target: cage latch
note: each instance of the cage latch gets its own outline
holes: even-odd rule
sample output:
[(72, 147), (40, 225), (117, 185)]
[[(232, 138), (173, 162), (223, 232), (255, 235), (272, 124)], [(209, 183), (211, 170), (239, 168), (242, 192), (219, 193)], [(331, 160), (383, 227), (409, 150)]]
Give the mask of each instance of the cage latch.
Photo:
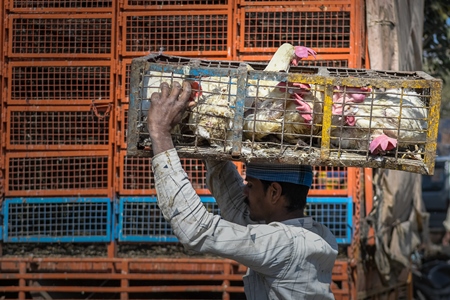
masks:
[(111, 112), (112, 104), (110, 103), (107, 104), (103, 103), (95, 103), (93, 100), (90, 106), (90, 108), (98, 119), (103, 119), (108, 116), (109, 116), (110, 110)]

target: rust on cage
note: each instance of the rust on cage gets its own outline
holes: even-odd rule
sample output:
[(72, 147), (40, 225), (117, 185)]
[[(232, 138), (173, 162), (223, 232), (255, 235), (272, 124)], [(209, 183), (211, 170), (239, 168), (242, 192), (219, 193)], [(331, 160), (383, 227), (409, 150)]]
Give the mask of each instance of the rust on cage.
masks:
[(114, 81), (111, 62), (92, 61), (13, 61), (8, 63), (6, 78), (9, 88), (6, 100), (9, 105), (28, 105), (32, 104), (41, 105), (91, 105), (92, 101), (99, 103), (111, 103), (114, 99), (114, 86), (110, 83)]
[(377, 167), (432, 174), (436, 147), (438, 115), (442, 82), (422, 72), (401, 72), (358, 69), (292, 66), (288, 73), (264, 71), (264, 64), (201, 60), (167, 56), (150, 56), (134, 59), (132, 65), (130, 104), (128, 132), (128, 155), (151, 155), (149, 137), (146, 126), (146, 120), (150, 94), (158, 91), (160, 83), (186, 80), (190, 81), (197, 104), (172, 134), (178, 151), (182, 156), (203, 158), (212, 156), (217, 159), (235, 159), (243, 161), (259, 160), (334, 166)]
[(81, 106), (77, 107), (69, 106), (8, 106), (6, 122), (7, 126), (6, 131), (6, 148), (10, 150), (73, 150), (77, 149), (84, 150), (106, 150), (110, 148), (113, 141), (112, 137), (113, 127), (112, 120), (108, 117), (100, 118), (96, 117), (88, 106)]
[(96, 59), (113, 59), (114, 55), (113, 46), (115, 42), (115, 21), (114, 14), (10, 14), (7, 19), (7, 23), (5, 30), (8, 43), (8, 56), (16, 58), (68, 58), (84, 58), (91, 59), (95, 56)]
[(231, 57), (231, 49), (233, 41), (231, 36), (232, 28), (232, 9), (227, 10), (208, 11), (186, 11), (180, 10), (175, 12), (165, 11), (147, 11), (125, 12), (121, 14), (122, 22), (122, 28), (121, 33), (123, 42), (122, 46), (119, 50), (123, 56), (140, 56), (155, 52), (162, 51), (168, 54), (177, 54), (182, 53), (187, 56), (214, 56)]
[(83, 152), (75, 151), (62, 151), (12, 152), (6, 153), (5, 164), (5, 197), (58, 196), (89, 195), (112, 197), (111, 193), (112, 187), (112, 160), (110, 150), (106, 151), (96, 151)]

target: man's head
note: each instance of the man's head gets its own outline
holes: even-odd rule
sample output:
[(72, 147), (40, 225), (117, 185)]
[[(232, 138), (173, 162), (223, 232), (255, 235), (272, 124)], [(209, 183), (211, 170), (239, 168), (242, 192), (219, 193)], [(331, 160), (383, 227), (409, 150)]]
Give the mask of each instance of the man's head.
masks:
[(244, 191), (249, 208), (250, 216), (253, 220), (258, 221), (263, 220), (267, 222), (277, 220), (284, 220), (302, 214), (306, 204), (306, 200), (313, 178), (311, 166), (301, 165), (259, 164), (250, 163), (246, 165), (246, 177), (247, 185)]

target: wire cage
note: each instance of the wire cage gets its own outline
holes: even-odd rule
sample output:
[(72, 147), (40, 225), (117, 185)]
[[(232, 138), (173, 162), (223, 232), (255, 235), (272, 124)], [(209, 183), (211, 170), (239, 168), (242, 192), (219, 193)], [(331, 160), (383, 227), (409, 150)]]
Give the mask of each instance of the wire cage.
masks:
[(73, 150), (77, 148), (87, 150), (106, 150), (110, 149), (112, 126), (109, 115), (103, 118), (96, 116), (89, 106), (9, 106), (7, 112), (7, 123), (6, 148), (18, 150)]
[(139, 56), (146, 55), (150, 52), (160, 51), (161, 48), (170, 53), (183, 53), (183, 55), (203, 56), (215, 56), (228, 57), (232, 44), (232, 9), (220, 10), (191, 11), (187, 10), (167, 11), (127, 11), (121, 14), (121, 19), (123, 24), (121, 32), (123, 43), (119, 50), (121, 55), (126, 56)]
[(112, 207), (108, 198), (9, 198), (4, 201), (2, 205), (3, 223), (3, 242), (30, 242), (34, 243), (39, 242), (106, 242), (111, 240), (111, 221)]
[(110, 83), (114, 81), (111, 61), (12, 61), (8, 63), (6, 77), (8, 88), (7, 94), (4, 100), (10, 105), (87, 105), (112, 103), (114, 99), (113, 94), (113, 85)]
[(431, 175), (434, 170), (442, 82), (422, 72), (404, 72), (324, 67), (292, 67), (286, 72), (265, 71), (265, 64), (193, 59), (155, 54), (134, 59), (132, 63), (130, 85), (130, 104), (128, 118), (127, 155), (152, 156), (151, 144), (146, 124), (151, 93), (158, 92), (161, 83), (188, 80), (192, 87), (191, 100), (196, 102), (195, 107), (187, 112), (184, 119), (173, 131), (174, 142), (180, 155), (190, 157), (272, 162), (317, 165), (395, 169)]
[(93, 150), (91, 151), (39, 151), (7, 152), (5, 158), (5, 196), (9, 197), (62, 196), (67, 196), (69, 197), (74, 195), (111, 197), (112, 165), (112, 160), (110, 151), (105, 151)]
[(9, 44), (7, 55), (12, 58), (69, 58), (81, 58), (112, 59), (114, 55), (113, 47), (114, 43), (115, 21), (114, 14), (98, 14), (94, 13), (88, 14), (11, 14), (5, 26), (7, 35), (5, 36)]
[(258, 6), (246, 6), (241, 9), (238, 14), (239, 29), (239, 39), (238, 48), (239, 52), (275, 52), (278, 45), (284, 42), (289, 42), (294, 43), (301, 40), (302, 45), (316, 49), (321, 53), (347, 53), (351, 52), (351, 33), (357, 31), (357, 25), (352, 14), (353, 6), (349, 3), (336, 4), (331, 1), (321, 1), (320, 5), (313, 2), (310, 4), (304, 1), (300, 1), (286, 5), (277, 5), (275, 2), (270, 5)]

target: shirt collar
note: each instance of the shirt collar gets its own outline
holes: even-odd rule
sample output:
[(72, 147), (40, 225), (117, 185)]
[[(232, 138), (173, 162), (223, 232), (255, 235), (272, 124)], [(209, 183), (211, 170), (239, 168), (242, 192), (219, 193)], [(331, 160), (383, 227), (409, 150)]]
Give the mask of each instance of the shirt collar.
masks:
[(289, 225), (300, 226), (306, 228), (312, 228), (313, 224), (313, 220), (311, 216), (307, 216), (307, 217), (291, 219), (280, 222), (287, 225)]

